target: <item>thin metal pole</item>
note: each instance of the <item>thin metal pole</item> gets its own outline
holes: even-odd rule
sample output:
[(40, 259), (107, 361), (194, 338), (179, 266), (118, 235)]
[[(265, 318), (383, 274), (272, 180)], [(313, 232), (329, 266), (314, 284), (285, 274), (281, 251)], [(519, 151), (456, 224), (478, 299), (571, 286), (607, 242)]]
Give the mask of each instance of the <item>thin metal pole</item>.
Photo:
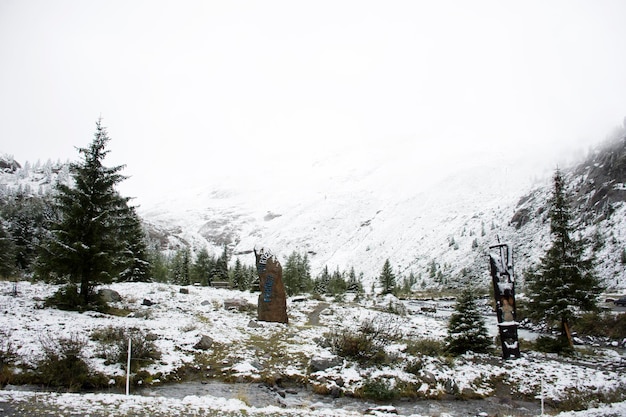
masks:
[(130, 373), (131, 351), (131, 339), (129, 336), (128, 347), (127, 364), (127, 368), (126, 387), (126, 394), (128, 397), (129, 393), (129, 389)]
[(543, 378), (541, 378), (541, 415), (543, 415), (543, 396), (544, 398), (543, 389)]

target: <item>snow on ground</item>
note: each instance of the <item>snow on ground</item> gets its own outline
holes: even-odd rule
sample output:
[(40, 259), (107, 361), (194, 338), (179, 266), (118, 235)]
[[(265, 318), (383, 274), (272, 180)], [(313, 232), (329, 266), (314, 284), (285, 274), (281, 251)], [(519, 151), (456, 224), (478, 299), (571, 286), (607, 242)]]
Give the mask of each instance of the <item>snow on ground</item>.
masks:
[[(391, 386), (409, 385), (418, 398), (441, 398), (454, 392), (481, 398), (493, 396), (505, 385), (514, 397), (522, 397), (537, 403), (543, 382), (545, 398), (550, 401), (563, 400), (578, 394), (600, 395), (626, 389), (623, 359), (612, 350), (597, 349), (596, 355), (569, 360), (533, 352), (525, 352), (520, 360), (504, 362), (492, 355), (467, 354), (454, 360), (409, 353), (406, 341), (426, 338), (441, 340), (446, 334), (446, 321), (443, 315), (413, 313), (403, 316), (384, 312), (392, 300), (367, 297), (361, 303), (292, 299), (288, 301), (289, 325), (256, 321), (256, 304), (258, 294), (205, 287), (184, 287), (155, 283), (120, 283), (107, 286), (121, 295), (123, 300), (110, 304), (127, 315), (111, 315), (94, 312), (76, 313), (43, 307), (43, 300), (54, 293), (58, 286), (22, 281), (17, 284), (18, 296), (12, 296), (13, 282), (0, 282), (0, 334), (8, 338), (20, 364), (34, 367), (43, 354), (42, 341), (75, 335), (86, 342), (84, 353), (91, 368), (117, 380), (118, 389), (125, 373), (121, 364), (104, 362), (102, 342), (90, 336), (106, 328), (141, 329), (152, 338), (163, 357), (143, 368), (152, 376), (143, 381), (146, 385), (177, 381), (185, 376), (181, 369), (194, 369), (196, 378), (215, 378), (245, 382), (297, 381), (330, 390), (339, 387), (346, 396), (356, 393), (369, 381), (384, 380)], [(0, 391), (0, 404), (33, 400), (71, 408), (81, 402), (92, 403), (95, 409), (110, 407), (130, 413), (134, 407), (153, 407), (157, 415), (163, 412), (160, 408), (188, 413), (192, 409), (247, 410), (247, 414), (353, 415), (347, 410), (311, 411), (312, 404), (304, 403), (292, 410), (250, 407), (235, 400), (189, 396), (183, 399), (128, 397), (111, 394), (55, 394)], [(331, 359), (336, 357), (324, 341), (327, 332), (338, 329), (358, 329), (360, 324), (369, 321), (400, 330), (403, 339), (387, 345), (387, 352), (398, 359), (379, 366), (364, 366), (348, 360), (339, 360), (338, 365), (312, 372), (309, 367), (312, 358)], [(211, 337), (213, 345), (204, 351), (194, 348), (203, 336)], [(618, 415), (626, 415), (626, 404), (607, 407)], [(407, 364), (419, 362), (419, 369), (409, 369)], [(235, 307), (229, 308), (230, 300), (236, 300)], [(566, 416), (588, 415), (571, 413)]]

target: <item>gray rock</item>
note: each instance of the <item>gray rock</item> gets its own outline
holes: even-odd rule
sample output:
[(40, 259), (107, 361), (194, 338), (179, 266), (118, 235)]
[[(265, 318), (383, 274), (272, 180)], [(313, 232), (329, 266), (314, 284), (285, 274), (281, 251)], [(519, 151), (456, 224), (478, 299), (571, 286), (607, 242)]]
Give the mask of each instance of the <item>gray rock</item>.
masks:
[(200, 340), (194, 347), (196, 349), (203, 350), (207, 350), (211, 348), (214, 342), (212, 338), (208, 336), (204, 335), (203, 335)]
[(152, 300), (147, 299), (145, 299), (142, 301), (142, 305), (147, 306), (151, 306), (155, 304), (151, 301)]
[(263, 325), (259, 323), (255, 320), (250, 320), (248, 324), (248, 327), (251, 328), (263, 328)]
[(335, 355), (330, 357), (315, 357), (311, 358), (310, 365), (311, 372), (323, 371), (327, 369), (343, 365), (343, 358)]
[(108, 303), (111, 302), (118, 302), (122, 300), (121, 296), (120, 295), (117, 291), (105, 288), (98, 290), (98, 294), (102, 300)]
[(180, 288), (179, 293), (184, 294), (189, 294), (189, 289), (185, 288)]
[(421, 376), (422, 381), (427, 384), (433, 386), (431, 385), (435, 385), (437, 381), (435, 375), (432, 373), (428, 371), (425, 371)]
[(444, 384), (444, 391), (448, 394), (456, 394), (459, 392), (459, 388), (456, 382), (452, 379), (446, 379), (446, 380)]
[(227, 299), (225, 300), (224, 301), (224, 307), (227, 311), (228, 310), (247, 311), (255, 307), (246, 301), (248, 300), (242, 299)]
[(207, 300), (203, 300), (200, 304), (202, 306), (206, 306), (211, 304), (211, 302)]

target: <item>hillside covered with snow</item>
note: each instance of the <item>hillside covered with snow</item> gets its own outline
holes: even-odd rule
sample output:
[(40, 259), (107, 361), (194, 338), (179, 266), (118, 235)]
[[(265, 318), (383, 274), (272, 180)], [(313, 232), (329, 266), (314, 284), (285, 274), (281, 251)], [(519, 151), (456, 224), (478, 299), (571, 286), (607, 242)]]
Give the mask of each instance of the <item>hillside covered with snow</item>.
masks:
[[(427, 157), (409, 146), (399, 152), (371, 156), (361, 149), (349, 154), (335, 155), (317, 162), (301, 177), (284, 181), (268, 180), (261, 175), (246, 182), (207, 178), (207, 186), (189, 189), (182, 183), (178, 191), (145, 204), (139, 201), (139, 212), (152, 238), (159, 241), (163, 250), (189, 247), (194, 253), (206, 246), (212, 254), (220, 254), (225, 244), (234, 259), (251, 266), (254, 262), (252, 251), (255, 246), (269, 247), (284, 262), (292, 252), (307, 253), (314, 277), (323, 269), (347, 271), (352, 267), (363, 276), (366, 290), (375, 282), (387, 258), (400, 278), (413, 273), (420, 287), (458, 287), (469, 281), (482, 285), (489, 282), (487, 259), (488, 247), (501, 240), (512, 244), (518, 276), (523, 279), (523, 270), (537, 262), (549, 244), (549, 229), (546, 207), (551, 191), (554, 163), (522, 155), (503, 155), (499, 158), (475, 158), (454, 167), (429, 166)], [(624, 131), (620, 130), (611, 140), (598, 146), (585, 157), (562, 167), (573, 198), (572, 207), (580, 229), (580, 237), (586, 238), (596, 258), (597, 271), (612, 291), (626, 290), (624, 251), (626, 244), (626, 152), (624, 148)], [(0, 176), (0, 194), (21, 192), (41, 195), (51, 191), (55, 181), (69, 181), (68, 164), (48, 162), (22, 165), (5, 155)]]

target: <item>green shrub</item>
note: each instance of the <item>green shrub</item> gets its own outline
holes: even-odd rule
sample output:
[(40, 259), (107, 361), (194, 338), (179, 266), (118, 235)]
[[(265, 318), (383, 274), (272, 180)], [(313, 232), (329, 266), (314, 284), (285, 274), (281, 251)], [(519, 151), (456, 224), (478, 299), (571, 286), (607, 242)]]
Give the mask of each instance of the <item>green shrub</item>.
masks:
[(560, 338), (556, 338), (548, 336), (539, 336), (535, 341), (534, 346), (534, 350), (545, 353), (555, 353), (563, 355), (569, 355), (573, 353), (573, 349), (569, 345), (566, 339)]
[(406, 372), (411, 373), (415, 375), (419, 375), (421, 370), (423, 369), (423, 361), (419, 359), (411, 359), (406, 361), (404, 369)]
[(392, 401), (400, 396), (399, 390), (395, 389), (389, 380), (381, 378), (375, 378), (373, 379), (367, 379), (363, 385), (358, 391), (357, 395), (359, 397), (376, 401)]
[(124, 338), (117, 343), (119, 353), (118, 356), (118, 362), (122, 364), (124, 369), (126, 369), (128, 349), (128, 342), (130, 337), (131, 343), (131, 371), (135, 372), (139, 369), (161, 358), (161, 353), (156, 346), (154, 342), (154, 336), (146, 333), (139, 329), (130, 329), (125, 333)]
[(445, 352), (445, 344), (443, 340), (439, 340), (430, 338), (420, 338), (422, 339), (411, 340), (407, 343), (407, 347), (406, 352), (412, 355), (420, 355), (418, 354), (434, 357), (442, 356)]
[(11, 372), (9, 366), (12, 365), (16, 357), (16, 354), (13, 348), (9, 335), (4, 331), (0, 330), (0, 387), (2, 387), (10, 381), (11, 377)]
[(572, 324), (572, 330), (576, 331), (579, 335), (595, 336), (600, 337), (606, 337), (620, 340), (626, 337), (626, 313), (614, 315), (610, 312), (600, 313), (595, 312), (584, 314)]
[(388, 319), (383, 318), (365, 319), (356, 330), (347, 329), (333, 330), (327, 337), (330, 346), (336, 354), (356, 361), (364, 365), (381, 364), (387, 361), (388, 357), (385, 351), (385, 346), (394, 341), (400, 340), (402, 334), (399, 328), (395, 323)]
[(62, 387), (74, 390), (86, 387), (92, 386), (92, 373), (83, 356), (83, 352), (86, 342), (75, 334), (67, 338), (51, 339), (42, 339), (41, 344), (43, 349), (44, 355), (43, 359), (39, 362), (37, 371), (42, 383), (51, 387)]
[(161, 353), (154, 342), (156, 336), (152, 334), (148, 334), (144, 331), (136, 328), (126, 329), (119, 327), (108, 326), (104, 328), (94, 330), (91, 335), (91, 339), (99, 342), (101, 346), (98, 351), (98, 357), (105, 359), (105, 364), (120, 363), (124, 369), (126, 368), (128, 351), (128, 342), (130, 337), (131, 343), (131, 371), (136, 372), (141, 368), (161, 358)]

